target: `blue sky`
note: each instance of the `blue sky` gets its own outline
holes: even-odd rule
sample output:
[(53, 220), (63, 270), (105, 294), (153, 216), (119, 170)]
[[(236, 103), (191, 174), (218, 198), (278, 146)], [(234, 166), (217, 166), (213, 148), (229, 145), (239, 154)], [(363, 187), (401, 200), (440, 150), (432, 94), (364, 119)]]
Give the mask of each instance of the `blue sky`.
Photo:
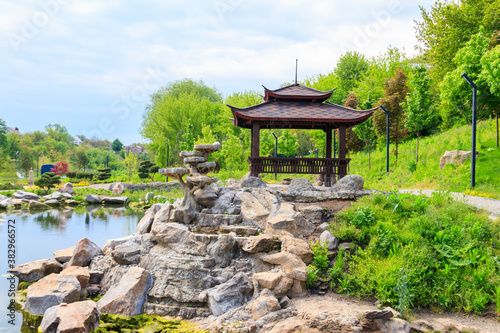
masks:
[(118, 137), (125, 144), (143, 141), (139, 133), (143, 112), (151, 94), (169, 82), (184, 78), (202, 79), (225, 95), (244, 90), (262, 90), (261, 85), (272, 88), (294, 79), (295, 59), (299, 59), (299, 80), (313, 75), (332, 71), (339, 57), (347, 51), (359, 51), (370, 57), (385, 51), (389, 45), (403, 49), (410, 55), (416, 54), (414, 20), (420, 18), (418, 4), (428, 9), (435, 1), (371, 0), (340, 1), (336, 0), (279, 0), (275, 1), (247, 0), (148, 0), (139, 2), (124, 0), (22, 0), (0, 0), (0, 62), (2, 78), (0, 82), (0, 117), (10, 126), (17, 126), (23, 132), (43, 129), (44, 125), (58, 123), (67, 127), (70, 133), (113, 140)]

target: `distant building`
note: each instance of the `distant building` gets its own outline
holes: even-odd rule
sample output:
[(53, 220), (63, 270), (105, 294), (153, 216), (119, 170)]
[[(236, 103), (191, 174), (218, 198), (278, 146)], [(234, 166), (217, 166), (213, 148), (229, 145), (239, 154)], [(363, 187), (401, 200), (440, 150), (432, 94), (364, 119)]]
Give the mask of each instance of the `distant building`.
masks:
[(142, 147), (138, 146), (123, 146), (122, 149), (126, 151), (124, 152), (132, 152), (132, 153), (137, 155), (143, 153), (144, 149)]
[(7, 127), (7, 132), (14, 132), (20, 134), (21, 134), (19, 130), (19, 128), (15, 127)]
[(74, 142), (73, 140), (74, 145), (79, 146), (84, 142), (79, 138), (77, 136), (73, 136), (73, 138)]

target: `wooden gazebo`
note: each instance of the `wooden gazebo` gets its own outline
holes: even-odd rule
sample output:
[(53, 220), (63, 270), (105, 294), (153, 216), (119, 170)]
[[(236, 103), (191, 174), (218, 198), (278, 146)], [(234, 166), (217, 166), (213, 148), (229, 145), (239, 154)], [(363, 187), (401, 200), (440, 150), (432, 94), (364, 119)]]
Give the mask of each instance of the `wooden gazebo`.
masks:
[[(339, 179), (346, 175), (350, 159), (346, 159), (346, 129), (364, 122), (372, 115), (375, 109), (360, 111), (325, 101), (332, 95), (335, 89), (328, 91), (322, 91), (297, 84), (293, 84), (276, 90), (271, 90), (264, 87), (265, 91), (264, 102), (247, 108), (239, 108), (229, 105), (234, 116), (234, 126), (251, 129), (251, 155), (249, 159), (251, 174), (255, 176), (262, 173), (324, 174), (325, 178), (325, 185), (330, 186), (332, 177), (338, 176)], [(273, 128), (316, 129), (323, 130), (326, 134), (326, 145), (325, 158), (259, 157), (259, 129), (275, 129)], [(339, 151), (338, 158), (332, 158), (332, 132), (335, 128), (339, 130)]]

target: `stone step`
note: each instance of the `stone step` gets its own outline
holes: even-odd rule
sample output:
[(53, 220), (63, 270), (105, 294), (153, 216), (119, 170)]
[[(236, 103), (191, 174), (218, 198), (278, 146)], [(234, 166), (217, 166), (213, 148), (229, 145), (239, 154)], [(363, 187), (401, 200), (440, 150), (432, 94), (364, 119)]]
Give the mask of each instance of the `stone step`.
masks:
[(192, 307), (171, 305), (167, 305), (147, 302), (144, 306), (144, 313), (151, 315), (166, 316), (176, 317), (179, 316), (185, 319), (191, 319), (197, 317), (207, 317), (211, 315), (211, 310), (207, 307)]

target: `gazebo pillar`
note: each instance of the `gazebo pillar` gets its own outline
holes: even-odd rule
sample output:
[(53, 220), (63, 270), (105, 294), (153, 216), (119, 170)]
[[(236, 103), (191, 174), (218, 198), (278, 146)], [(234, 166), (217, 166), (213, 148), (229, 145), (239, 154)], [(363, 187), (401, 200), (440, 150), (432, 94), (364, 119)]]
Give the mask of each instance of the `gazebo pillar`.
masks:
[[(329, 159), (332, 158), (332, 130), (330, 126), (329, 126), (325, 129), (326, 135), (326, 141), (325, 158)], [(331, 186), (331, 175), (327, 167), (327, 172), (324, 176), (324, 180), (326, 188)]]
[[(339, 133), (339, 159), (346, 159), (346, 126), (344, 125), (340, 125), (338, 129)], [(339, 167), (339, 180), (347, 174), (347, 168), (345, 167)]]
[[(260, 123), (258, 122), (254, 122), (252, 123), (251, 134), (251, 157), (259, 157), (260, 135)], [(251, 162), (250, 167), (251, 175), (255, 177), (258, 177), (258, 173), (254, 166), (253, 167)]]

